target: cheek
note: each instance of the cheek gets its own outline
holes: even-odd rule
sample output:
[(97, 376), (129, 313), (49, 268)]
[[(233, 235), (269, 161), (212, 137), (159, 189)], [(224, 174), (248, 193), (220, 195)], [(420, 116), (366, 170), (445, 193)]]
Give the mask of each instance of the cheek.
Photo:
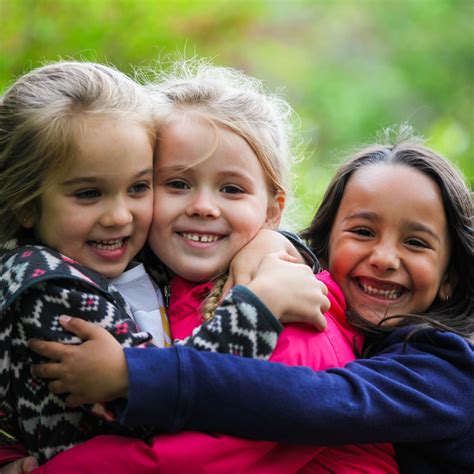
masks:
[(339, 275), (344, 274), (347, 270), (351, 262), (351, 251), (347, 247), (347, 245), (342, 245), (337, 241), (329, 245), (329, 250), (328, 252), (329, 256), (327, 264), (328, 264), (328, 271), (333, 275)]
[(154, 213), (153, 200), (151, 200), (147, 203), (144, 203), (141, 209), (139, 214), (141, 223), (143, 226), (149, 228), (151, 225), (153, 219)]
[(437, 292), (442, 281), (443, 276), (445, 272), (445, 266), (440, 262), (429, 261), (421, 259), (417, 261), (415, 259), (412, 263), (412, 276), (415, 286), (420, 290), (431, 292)]

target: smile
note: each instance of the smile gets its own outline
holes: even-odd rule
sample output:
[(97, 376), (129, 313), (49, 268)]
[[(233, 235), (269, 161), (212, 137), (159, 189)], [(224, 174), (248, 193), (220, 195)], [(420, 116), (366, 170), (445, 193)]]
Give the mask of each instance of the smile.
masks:
[(91, 246), (100, 250), (116, 250), (122, 247), (125, 243), (126, 238), (121, 238), (123, 239), (108, 240), (96, 241), (90, 241), (88, 242)]
[(183, 232), (178, 234), (184, 238), (195, 242), (210, 243), (211, 243), (221, 239), (223, 237), (213, 234), (203, 234), (193, 233)]
[(394, 284), (381, 284), (371, 280), (370, 281), (366, 279), (358, 278), (356, 281), (359, 288), (365, 293), (370, 296), (382, 299), (390, 300), (394, 300), (400, 298), (405, 291), (405, 288), (400, 285)]

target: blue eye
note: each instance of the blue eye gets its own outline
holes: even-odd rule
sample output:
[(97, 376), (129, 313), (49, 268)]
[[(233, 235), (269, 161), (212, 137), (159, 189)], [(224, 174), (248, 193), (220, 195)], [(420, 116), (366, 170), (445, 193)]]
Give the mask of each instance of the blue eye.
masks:
[(235, 185), (226, 185), (221, 188), (221, 192), (228, 194), (239, 194), (244, 192), (245, 191), (241, 188)]
[(129, 193), (134, 194), (141, 194), (145, 193), (149, 190), (151, 189), (150, 183), (146, 181), (144, 181), (136, 183), (129, 188)]
[(101, 196), (101, 192), (95, 189), (84, 189), (86, 190), (81, 190), (74, 193), (74, 197), (80, 200), (93, 200), (98, 198)]

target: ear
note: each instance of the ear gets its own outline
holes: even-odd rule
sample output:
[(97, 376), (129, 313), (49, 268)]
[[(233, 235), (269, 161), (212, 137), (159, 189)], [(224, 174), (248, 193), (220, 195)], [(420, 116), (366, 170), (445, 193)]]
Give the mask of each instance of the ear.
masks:
[(285, 207), (286, 199), (285, 193), (281, 191), (277, 191), (276, 195), (269, 201), (267, 211), (267, 217), (265, 223), (265, 227), (272, 229), (276, 229), (278, 227)]
[(30, 229), (34, 227), (36, 220), (36, 214), (32, 208), (25, 208), (19, 211), (18, 211), (16, 216), (21, 226), (22, 227), (26, 229)]
[(438, 291), (438, 298), (444, 302), (448, 300), (452, 297), (457, 281), (456, 277), (451, 270), (448, 270), (444, 276)]

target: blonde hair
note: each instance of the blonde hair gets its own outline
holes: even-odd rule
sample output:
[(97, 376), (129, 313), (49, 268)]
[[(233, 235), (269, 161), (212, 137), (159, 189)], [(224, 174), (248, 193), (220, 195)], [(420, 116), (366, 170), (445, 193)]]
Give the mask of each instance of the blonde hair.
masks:
[(11, 239), (25, 236), (27, 231), (21, 227), (20, 221), (26, 212), (38, 211), (37, 199), (54, 178), (58, 170), (67, 166), (77, 153), (81, 119), (91, 116), (122, 118), (135, 121), (152, 131), (151, 110), (145, 90), (135, 81), (112, 67), (96, 63), (80, 62), (58, 62), (37, 68), (18, 78), (0, 99), (0, 223), (0, 243)]
[[(296, 114), (286, 100), (277, 94), (268, 92), (262, 82), (235, 69), (215, 66), (202, 59), (176, 61), (169, 70), (158, 72), (153, 83), (148, 86), (155, 94), (156, 104), (162, 125), (184, 114), (200, 118), (215, 127), (224, 127), (235, 133), (247, 142), (255, 154), (264, 172), (266, 178), (269, 194), (274, 198), (279, 191), (289, 198), (292, 175), (292, 167), (297, 158), (294, 128)], [(202, 312), (205, 320), (211, 319), (222, 295), (222, 288), (226, 279), (226, 274), (217, 277), (214, 282), (214, 286), (203, 305)]]
[(289, 195), (292, 166), (297, 157), (296, 148), (294, 141), (294, 126), (296, 114), (286, 100), (277, 94), (268, 92), (261, 81), (232, 68), (214, 66), (201, 59), (176, 61), (168, 71), (157, 72), (154, 82), (147, 86), (155, 95), (157, 109), (163, 124), (185, 113), (200, 117), (214, 126), (226, 127), (244, 139), (252, 149), (264, 171), (271, 195), (275, 195), (279, 191)]

